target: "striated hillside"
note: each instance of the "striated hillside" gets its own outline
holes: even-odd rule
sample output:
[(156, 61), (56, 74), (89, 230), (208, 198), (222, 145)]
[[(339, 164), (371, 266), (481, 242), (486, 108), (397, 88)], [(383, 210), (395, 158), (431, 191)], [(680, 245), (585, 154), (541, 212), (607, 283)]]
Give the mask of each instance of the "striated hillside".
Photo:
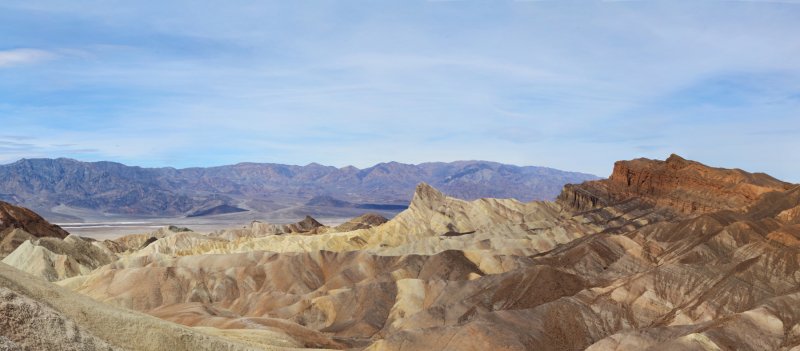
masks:
[(684, 214), (692, 214), (707, 213), (722, 210), (739, 210), (752, 203), (762, 195), (769, 192), (787, 190), (793, 186), (762, 173), (755, 174), (736, 169), (723, 169), (709, 167), (694, 161), (689, 161), (673, 154), (665, 161), (642, 159), (616, 162), (611, 176), (606, 180), (592, 181), (577, 185), (568, 185), (560, 196), (561, 200), (572, 202), (577, 208), (584, 209), (635, 198), (659, 207), (666, 207)]
[(188, 328), (143, 314), (103, 304), (65, 289), (43, 281), (0, 262), (0, 320), (3, 326), (0, 330), (0, 350), (79, 350), (83, 351), (106, 350), (258, 350), (294, 350), (303, 346), (284, 333), (273, 331), (232, 331), (225, 333), (202, 328)]
[(13, 251), (26, 240), (32, 240), (38, 238), (47, 237), (63, 239), (70, 234), (58, 226), (50, 223), (34, 212), (26, 208), (16, 206), (0, 201), (0, 259)]
[(337, 168), (313, 163), (305, 166), (247, 163), (221, 167), (180, 169), (131, 167), (111, 162), (81, 162), (69, 159), (25, 159), (14, 163), (0, 166), (0, 200), (21, 204), (55, 217), (73, 218), (84, 211), (133, 215), (175, 216), (180, 215), (200, 216), (247, 211), (268, 212), (305, 204), (311, 200), (307, 208), (314, 212), (316, 206), (364, 208), (397, 212), (406, 205), (417, 182), (427, 182), (454, 196), (473, 199), (484, 197), (515, 198), (526, 201), (555, 198), (564, 184), (597, 178), (593, 176), (541, 167), (521, 167), (481, 161), (466, 161), (413, 165), (394, 162), (380, 164), (362, 170), (352, 167)]
[[(372, 215), (354, 219), (346, 225), (328, 228), (310, 217), (289, 226), (257, 222), (208, 236), (176, 228), (99, 243), (114, 255), (109, 263), (56, 279), (37, 268), (53, 262), (36, 255), (15, 255), (12, 264), (108, 305), (122, 307), (231, 339), (251, 333), (274, 333), (299, 346), (336, 349), (407, 350), (800, 350), (800, 275), (800, 187), (760, 174), (714, 168), (673, 155), (665, 161), (643, 159), (617, 162), (611, 179), (566, 186), (556, 202), (522, 202), (510, 199), (465, 200), (449, 197), (427, 183), (417, 185), (409, 208), (388, 221)], [(79, 247), (75, 239), (66, 238), (64, 246)], [(64, 248), (62, 255), (78, 257)]]

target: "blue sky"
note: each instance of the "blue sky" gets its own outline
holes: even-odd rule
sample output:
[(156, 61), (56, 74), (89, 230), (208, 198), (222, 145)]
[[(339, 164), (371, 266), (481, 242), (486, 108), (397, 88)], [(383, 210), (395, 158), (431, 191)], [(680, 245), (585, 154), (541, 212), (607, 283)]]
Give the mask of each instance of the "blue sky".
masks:
[(69, 157), (85, 160), (111, 160), (141, 166), (209, 166), (243, 161), (367, 166), (384, 161), (417, 162), (481, 159), (524, 165), (540, 165), (607, 176), (615, 160), (645, 157), (664, 159), (672, 152), (713, 165), (767, 172), (784, 180), (800, 181), (800, 1), (161, 1), (3, 1), (0, 5), (0, 164), (26, 157)]

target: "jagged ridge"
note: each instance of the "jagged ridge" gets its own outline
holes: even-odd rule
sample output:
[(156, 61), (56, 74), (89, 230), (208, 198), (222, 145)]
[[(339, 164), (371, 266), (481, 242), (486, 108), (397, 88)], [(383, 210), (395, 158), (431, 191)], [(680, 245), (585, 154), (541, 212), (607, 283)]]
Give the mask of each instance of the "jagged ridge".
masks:
[(259, 236), (210, 237), (191, 232), (169, 232), (150, 244), (86, 275), (63, 280), (58, 283), (110, 304), (127, 307), (190, 326), (205, 325), (225, 329), (248, 328), (259, 331), (275, 327), (306, 346), (365, 348), (372, 350), (457, 350), (694, 349), (789, 350), (800, 347), (800, 314), (794, 306), (800, 302), (798, 270), (800, 263), (799, 187), (762, 175), (712, 168), (674, 156), (665, 161), (637, 160), (617, 163), (612, 179), (567, 187), (557, 203), (490, 199), (467, 201), (449, 197), (429, 185), (419, 184), (408, 209), (384, 224), (343, 232), (327, 228), (311, 236), (304, 232), (265, 232)]

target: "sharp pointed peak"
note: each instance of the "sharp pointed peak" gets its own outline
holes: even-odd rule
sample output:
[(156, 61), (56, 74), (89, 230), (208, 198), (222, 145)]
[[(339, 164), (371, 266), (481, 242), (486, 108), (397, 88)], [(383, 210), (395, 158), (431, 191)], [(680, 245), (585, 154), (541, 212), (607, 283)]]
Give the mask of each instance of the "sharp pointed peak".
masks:
[(417, 185), (411, 204), (417, 206), (427, 207), (431, 207), (432, 204), (443, 201), (445, 199), (445, 195), (441, 192), (425, 182), (422, 182)]

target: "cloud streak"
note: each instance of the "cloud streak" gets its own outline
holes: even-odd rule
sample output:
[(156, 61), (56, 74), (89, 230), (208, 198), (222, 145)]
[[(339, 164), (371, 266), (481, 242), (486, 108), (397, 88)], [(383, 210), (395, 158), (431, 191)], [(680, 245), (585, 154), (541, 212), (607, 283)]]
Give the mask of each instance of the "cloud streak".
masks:
[(0, 68), (3, 68), (21, 65), (32, 64), (37, 63), (51, 59), (55, 57), (54, 54), (47, 51), (28, 48), (17, 48), (19, 49), (0, 50)]
[[(767, 137), (752, 132), (798, 129), (796, 113), (800, 105), (800, 61), (800, 42), (785, 39), (800, 36), (800, 8), (771, 3), (681, 2), (652, 1), (630, 2), (352, 2), (324, 3), (311, 9), (291, 2), (237, 2), (228, 6), (196, 6), (195, 2), (177, 1), (167, 4), (145, 1), (112, 6), (100, 0), (74, 3), (11, 1), (0, 4), (0, 42), (19, 48), (34, 47), (59, 59), (19, 60), (0, 72), (0, 121), (13, 134), (32, 135), (70, 146), (33, 149), (30, 154), (59, 157), (71, 150), (97, 150), (80, 156), (86, 159), (108, 159), (146, 166), (198, 166), (251, 161), (365, 166), (387, 160), (410, 162), (463, 159), (485, 159), (607, 174), (614, 160), (637, 157), (665, 157), (673, 151), (715, 165), (757, 169), (800, 182), (800, 156), (788, 153), (766, 158), (775, 150), (800, 149), (796, 132)], [(5, 160), (25, 153), (6, 150)]]

